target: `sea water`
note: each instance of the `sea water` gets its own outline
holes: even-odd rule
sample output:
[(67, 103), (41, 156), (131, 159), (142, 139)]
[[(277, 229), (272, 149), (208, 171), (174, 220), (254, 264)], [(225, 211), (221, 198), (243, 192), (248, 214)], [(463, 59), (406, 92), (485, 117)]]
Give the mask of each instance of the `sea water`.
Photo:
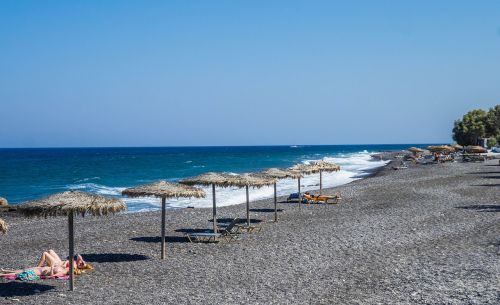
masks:
[[(58, 148), (36, 149), (0, 149), (0, 197), (6, 197), (10, 204), (16, 204), (50, 194), (68, 190), (81, 190), (103, 195), (120, 197), (127, 203), (129, 212), (135, 212), (159, 209), (161, 200), (154, 198), (122, 198), (121, 191), (126, 188), (163, 179), (173, 181), (211, 171), (233, 173), (253, 172), (272, 167), (286, 167), (321, 159), (334, 162), (341, 166), (340, 172), (323, 174), (323, 187), (332, 187), (348, 183), (366, 175), (368, 170), (385, 165), (387, 161), (375, 160), (370, 156), (381, 151), (406, 149), (414, 144), (403, 145), (373, 145), (293, 146), (203, 147), (159, 147), (137, 148)], [(217, 188), (217, 198), (218, 206), (234, 205), (245, 202), (245, 190), (237, 188)], [(168, 201), (169, 208), (196, 207), (211, 207), (211, 191), (209, 187), (204, 187), (208, 197), (201, 199), (173, 199)], [(285, 179), (279, 181), (277, 187), (278, 195), (286, 195), (297, 191), (297, 180)], [(319, 189), (319, 174), (312, 174), (301, 179), (302, 191)], [(273, 197), (273, 187), (250, 189), (250, 200), (255, 200)]]

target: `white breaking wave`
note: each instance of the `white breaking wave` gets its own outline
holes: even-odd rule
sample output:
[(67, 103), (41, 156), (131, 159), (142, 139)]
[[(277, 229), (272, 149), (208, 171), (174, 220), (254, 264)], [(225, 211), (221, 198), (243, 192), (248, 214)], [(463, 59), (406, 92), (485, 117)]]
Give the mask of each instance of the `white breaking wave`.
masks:
[[(368, 174), (366, 171), (386, 165), (390, 161), (376, 161), (371, 158), (371, 154), (367, 151), (362, 152), (335, 156), (336, 157), (326, 157), (322, 160), (333, 162), (341, 166), (341, 171), (330, 173), (323, 173), (323, 187), (328, 188), (346, 184), (359, 179), (363, 176)], [(217, 206), (227, 206), (246, 202), (246, 193), (244, 188), (216, 188), (216, 194)], [(202, 187), (207, 194), (206, 198), (196, 199), (171, 199), (167, 201), (169, 208), (184, 208), (188, 207), (203, 208), (208, 208), (212, 207), (211, 187)], [(87, 191), (103, 195), (114, 196), (121, 197), (121, 193), (126, 187), (111, 187), (93, 183), (83, 183), (81, 184), (67, 185), (68, 189)], [(129, 212), (137, 212), (155, 210), (160, 209), (161, 203), (159, 199), (155, 198), (126, 198), (122, 198), (127, 205)], [(277, 189), (278, 196), (288, 195), (297, 191), (298, 185), (297, 180), (289, 179), (278, 180)], [(312, 174), (301, 178), (301, 191), (315, 190), (319, 188), (319, 174)], [(273, 197), (273, 186), (256, 189), (251, 188), (249, 194), (251, 201)], [(304, 163), (308, 163), (315, 160), (305, 160)]]
[(86, 191), (97, 194), (104, 195), (118, 196), (121, 195), (121, 191), (125, 189), (126, 188), (120, 187), (111, 187), (93, 183), (84, 183), (82, 184), (76, 184), (67, 186), (69, 189), (74, 190), (79, 190)]

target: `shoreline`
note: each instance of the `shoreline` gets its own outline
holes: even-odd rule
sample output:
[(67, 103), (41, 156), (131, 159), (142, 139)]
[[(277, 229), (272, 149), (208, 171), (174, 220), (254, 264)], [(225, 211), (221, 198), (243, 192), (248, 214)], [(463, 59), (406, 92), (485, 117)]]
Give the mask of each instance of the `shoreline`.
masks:
[[(167, 214), (167, 260), (159, 260), (159, 212), (129, 213), (106, 217), (76, 218), (76, 250), (95, 266), (97, 271), (77, 277), (75, 292), (68, 292), (66, 281), (43, 281), (35, 283), (0, 282), (0, 296), (8, 303), (14, 298), (35, 304), (94, 303), (152, 303), (202, 304), (209, 300), (220, 304), (235, 303), (270, 304), (337, 303), (486, 303), (495, 301), (499, 275), (494, 273), (499, 251), (498, 238), (500, 234), (496, 180), (500, 171), (492, 162), (478, 164), (453, 163), (430, 166), (412, 166), (406, 170), (393, 171), (389, 164), (370, 176), (324, 192), (342, 192), (343, 202), (336, 205), (302, 205), (300, 212), (297, 203), (278, 203), (280, 222), (272, 223), (272, 199), (251, 202), (252, 219), (261, 219), (262, 232), (245, 234), (237, 242), (216, 244), (188, 243), (184, 237), (185, 230), (210, 228), (210, 210), (202, 208), (169, 210)], [(1, 214), (10, 226), (9, 234), (0, 236), (1, 268), (25, 267), (34, 264), (41, 251), (52, 248), (63, 255), (67, 253), (66, 218), (28, 219)], [(219, 220), (244, 217), (244, 204), (218, 208)]]

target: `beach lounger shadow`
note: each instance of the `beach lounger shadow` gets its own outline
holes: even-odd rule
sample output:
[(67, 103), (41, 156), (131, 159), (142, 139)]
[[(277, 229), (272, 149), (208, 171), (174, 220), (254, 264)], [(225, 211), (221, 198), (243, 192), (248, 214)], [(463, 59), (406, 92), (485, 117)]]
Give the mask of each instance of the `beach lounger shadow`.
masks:
[[(229, 218), (218, 218), (217, 221), (218, 224), (229, 223), (230, 223), (235, 219)], [(251, 218), (250, 221), (250, 223), (260, 223), (264, 221), (260, 219), (255, 219)], [(246, 223), (246, 219), (237, 219), (237, 223), (239, 224), (243, 224)], [(213, 222), (213, 220), (208, 220), (211, 222)]]
[(471, 175), (487, 174), (500, 174), (500, 172), (498, 171), (486, 171), (484, 172), (471, 172), (465, 173)]
[[(251, 212), (255, 212), (268, 213), (274, 213), (274, 209), (268, 208), (263, 208), (259, 209), (250, 209)], [(277, 209), (278, 212), (283, 212), (283, 209)]]
[(479, 186), (494, 187), (499, 187), (500, 185), (500, 183), (496, 183), (498, 184), (484, 184), (470, 185), (473, 186)]
[(143, 255), (137, 254), (115, 253), (92, 253), (90, 254), (82, 254), (82, 256), (86, 261), (91, 262), (103, 263), (108, 262), (126, 262), (146, 260), (150, 257)]
[(183, 228), (174, 230), (175, 232), (184, 233), (190, 233), (188, 234), (197, 233), (203, 233), (211, 230), (209, 229), (198, 229), (186, 228)]
[(34, 295), (49, 291), (56, 288), (53, 286), (30, 282), (32, 283), (15, 281), (9, 281), (11, 282), (0, 283), (0, 297), (4, 298), (8, 298)]
[(480, 212), (500, 212), (500, 205), (493, 205), (488, 204), (484, 205), (478, 205), (462, 206), (454, 207), (458, 209), (473, 210)]
[[(159, 236), (154, 237), (150, 236), (145, 236), (147, 237), (135, 237), (130, 239), (130, 240), (139, 242), (156, 243), (160, 243), (161, 241), (161, 237)], [(165, 236), (165, 241), (168, 243), (185, 243), (190, 241), (185, 237), (183, 236)]]

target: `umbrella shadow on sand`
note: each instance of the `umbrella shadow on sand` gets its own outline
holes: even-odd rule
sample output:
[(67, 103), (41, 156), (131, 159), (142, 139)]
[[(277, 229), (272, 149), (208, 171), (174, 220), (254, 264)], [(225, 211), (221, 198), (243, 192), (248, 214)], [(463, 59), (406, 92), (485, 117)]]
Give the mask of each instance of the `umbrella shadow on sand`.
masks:
[[(217, 221), (219, 223), (230, 223), (235, 219), (231, 218), (218, 218)], [(250, 219), (250, 223), (259, 223), (263, 222), (263, 220), (257, 219), (252, 219), (254, 218)], [(237, 223), (239, 224), (243, 224), (247, 222), (247, 219), (241, 218), (239, 218)], [(212, 221), (214, 220), (210, 220), (208, 221)]]
[(92, 253), (90, 254), (82, 254), (82, 257), (84, 257), (85, 261), (92, 262), (102, 263), (111, 262), (126, 262), (146, 260), (150, 257), (143, 255), (137, 254), (115, 253)]
[[(255, 212), (268, 213), (274, 213), (275, 211), (274, 209), (268, 208), (260, 208), (258, 209), (250, 209), (251, 212)], [(283, 212), (283, 209), (277, 209), (277, 212)]]
[[(156, 243), (160, 243), (161, 241), (161, 237), (159, 236), (153, 237), (155, 236), (149, 236), (145, 237), (139, 237), (131, 238), (130, 240), (139, 242)], [(190, 241), (185, 237), (181, 236), (165, 236), (165, 242), (170, 243), (185, 243)]]
[(474, 205), (464, 206), (454, 207), (458, 209), (473, 210), (480, 212), (500, 212), (500, 205), (488, 204), (484, 205)]
[(182, 229), (176, 229), (175, 232), (186, 233), (203, 233), (211, 231), (212, 230), (208, 228), (202, 229), (184, 228), (180, 228)]
[(52, 290), (56, 287), (53, 286), (36, 283), (21, 282), (15, 281), (4, 283), (0, 283), (0, 297), (8, 298), (24, 296), (29, 296), (38, 294)]

